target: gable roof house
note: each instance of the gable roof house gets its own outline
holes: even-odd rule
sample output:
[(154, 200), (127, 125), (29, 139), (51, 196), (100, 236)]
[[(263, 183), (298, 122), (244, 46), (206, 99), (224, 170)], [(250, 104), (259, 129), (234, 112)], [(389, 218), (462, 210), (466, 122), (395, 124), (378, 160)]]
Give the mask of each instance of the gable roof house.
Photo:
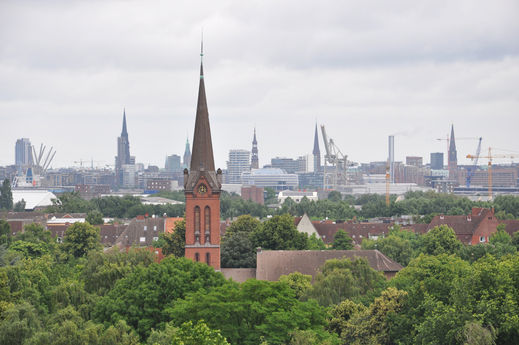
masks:
[(438, 215), (433, 218), (427, 228), (427, 232), (436, 226), (447, 225), (453, 229), (458, 239), (463, 243), (473, 245), (480, 243), (488, 243), (491, 235), (497, 231), (497, 226), (499, 222), (495, 216), (493, 209), (479, 208), (474, 207), (470, 215), (457, 215), (453, 216), (443, 215)]

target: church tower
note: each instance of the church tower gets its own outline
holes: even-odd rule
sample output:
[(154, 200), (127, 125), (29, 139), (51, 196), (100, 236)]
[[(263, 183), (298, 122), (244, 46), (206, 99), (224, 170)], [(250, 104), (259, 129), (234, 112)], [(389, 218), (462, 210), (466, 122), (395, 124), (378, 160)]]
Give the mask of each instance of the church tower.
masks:
[(117, 186), (122, 186), (123, 182), (123, 171), (122, 166), (124, 165), (131, 164), (131, 158), (129, 148), (129, 142), (127, 128), (125, 110), (124, 108), (123, 113), (123, 122), (121, 136), (117, 138), (117, 154), (115, 162), (116, 182)]
[(252, 149), (251, 154), (252, 152), (251, 161), (251, 169), (259, 169), (259, 163), (258, 150), (256, 136), (256, 128), (254, 128), (254, 135), (252, 143)]
[(191, 153), (190, 148), (189, 141), (190, 140), (186, 139), (185, 151), (183, 157), (183, 162), (184, 168), (190, 168), (191, 157)]
[(317, 122), (315, 126), (314, 143), (313, 153), (314, 159), (314, 173), (318, 173), (321, 169), (321, 157), (318, 139), (318, 137)]
[[(186, 230), (185, 257), (194, 261), (205, 262), (216, 270), (220, 270), (220, 199), (222, 176), (222, 170), (215, 171), (208, 110), (207, 106), (202, 62), (201, 61), (198, 100), (191, 158), (189, 171), (184, 168), (184, 187), (186, 211)], [(203, 57), (203, 49), (200, 56)]]
[(453, 125), (451, 125), (451, 132), (449, 144), (448, 157), (448, 163), (449, 179), (453, 180), (457, 180), (457, 175), (458, 170), (457, 163), (457, 153), (454, 132)]

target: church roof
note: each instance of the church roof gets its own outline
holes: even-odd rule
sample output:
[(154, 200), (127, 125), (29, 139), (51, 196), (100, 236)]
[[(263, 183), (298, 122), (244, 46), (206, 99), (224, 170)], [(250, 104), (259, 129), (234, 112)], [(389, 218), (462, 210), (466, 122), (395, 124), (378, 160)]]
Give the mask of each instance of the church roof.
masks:
[(313, 153), (314, 155), (319, 154), (320, 154), (320, 150), (318, 140), (318, 136), (317, 123), (315, 127), (314, 144)]
[(206, 97), (203, 70), (203, 66), (201, 62), (200, 71), (200, 78), (198, 99), (196, 115), (195, 129), (193, 141), (192, 153), (190, 171), (215, 171), (210, 127), (208, 110)]

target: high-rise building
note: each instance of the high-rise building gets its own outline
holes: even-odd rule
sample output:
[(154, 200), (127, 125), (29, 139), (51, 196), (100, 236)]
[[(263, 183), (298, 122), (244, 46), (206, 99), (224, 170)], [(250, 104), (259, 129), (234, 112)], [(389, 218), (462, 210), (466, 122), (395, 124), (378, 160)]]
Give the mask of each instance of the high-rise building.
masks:
[(451, 132), (449, 146), (448, 157), (448, 161), (449, 179), (452, 180), (457, 180), (458, 171), (457, 162), (457, 152), (456, 148), (454, 132), (453, 125), (451, 127)]
[(189, 169), (190, 167), (191, 157), (191, 153), (190, 148), (189, 141), (190, 140), (186, 139), (186, 143), (185, 150), (183, 157), (183, 167)]
[(166, 157), (165, 168), (166, 172), (179, 172), (182, 170), (181, 161), (181, 157), (178, 155), (174, 154)]
[(423, 158), (418, 156), (406, 156), (406, 165), (409, 165), (418, 167), (422, 167), (423, 165)]
[(318, 138), (318, 133), (317, 124), (316, 122), (315, 129), (314, 140), (313, 155), (314, 159), (313, 160), (313, 171), (314, 173), (318, 173), (321, 169), (321, 158), (319, 145)]
[(241, 174), (244, 172), (250, 171), (251, 164), (250, 163), (250, 156), (251, 152), (247, 150), (239, 149), (234, 149), (229, 151), (229, 161), (227, 162), (227, 166), (226, 183), (233, 184), (241, 184)]
[(115, 159), (115, 163), (116, 181), (118, 186), (123, 186), (123, 165), (127, 165), (134, 164), (135, 162), (130, 155), (129, 146), (129, 142), (127, 128), (125, 110), (124, 108), (123, 113), (123, 122), (121, 136), (117, 140), (117, 155)]
[(259, 161), (257, 144), (256, 135), (256, 128), (254, 128), (254, 135), (252, 143), (252, 148), (251, 165), (251, 169), (259, 169)]
[(16, 141), (15, 150), (15, 164), (18, 170), (20, 170), (24, 167), (30, 166), (33, 162), (32, 157), (32, 147), (30, 141), (30, 139), (26, 138), (21, 138)]
[(296, 173), (299, 169), (299, 163), (297, 160), (290, 158), (276, 157), (271, 159), (271, 167), (285, 170), (285, 172), (291, 174)]
[(189, 171), (184, 170), (184, 184), (186, 220), (185, 247), (185, 257), (194, 261), (205, 262), (216, 270), (220, 270), (220, 200), (222, 177), (222, 170), (215, 171), (209, 119), (204, 83), (203, 66), (201, 62), (199, 89), (193, 144), (193, 149)]
[(394, 137), (395, 136), (391, 135), (388, 138), (388, 152), (389, 150), (388, 157), (389, 170), (390, 178), (390, 182), (393, 183), (395, 182), (394, 173)]
[(444, 166), (444, 154), (441, 152), (430, 153), (430, 169), (433, 170), (442, 170)]

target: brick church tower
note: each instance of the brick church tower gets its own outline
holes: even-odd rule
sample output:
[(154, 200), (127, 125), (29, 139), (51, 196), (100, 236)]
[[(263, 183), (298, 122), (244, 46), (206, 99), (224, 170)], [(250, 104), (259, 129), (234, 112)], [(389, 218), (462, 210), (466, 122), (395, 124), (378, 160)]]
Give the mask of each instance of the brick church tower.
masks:
[[(190, 169), (184, 169), (184, 187), (186, 211), (186, 232), (185, 257), (195, 261), (205, 262), (216, 270), (220, 270), (220, 199), (222, 176), (222, 170), (215, 171), (208, 110), (206, 99), (203, 70), (203, 66), (201, 62), (198, 100)], [(203, 49), (200, 56), (203, 57)]]

